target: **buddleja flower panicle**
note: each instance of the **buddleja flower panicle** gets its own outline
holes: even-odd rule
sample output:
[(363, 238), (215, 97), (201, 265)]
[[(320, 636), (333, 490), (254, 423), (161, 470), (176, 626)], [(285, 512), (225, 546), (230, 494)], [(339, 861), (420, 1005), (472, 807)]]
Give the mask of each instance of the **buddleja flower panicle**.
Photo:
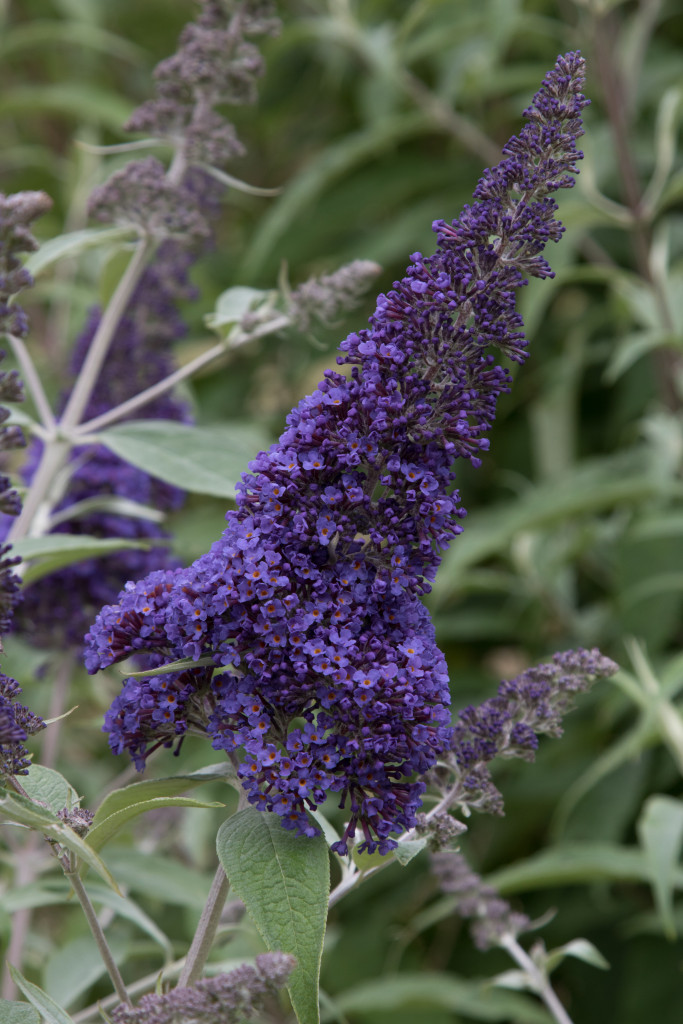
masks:
[(474, 204), (453, 224), (435, 223), (439, 245), (433, 257), (414, 254), (405, 277), (379, 298), (368, 328), (348, 336), (337, 362), (350, 366), (349, 376), (329, 369), (320, 385), (291, 412), (281, 439), (255, 458), (238, 484), (237, 508), (227, 513), (225, 534), (190, 568), (129, 584), (117, 603), (103, 609), (88, 637), (87, 666), (91, 672), (146, 648), (161, 660), (210, 658), (225, 670), (210, 681), (208, 674), (171, 673), (163, 690), (155, 677), (127, 681), (106, 720), (113, 750), (128, 749), (140, 765), (152, 745), (170, 744), (204, 714), (214, 748), (246, 753), (239, 771), (252, 804), (279, 814), (284, 826), (307, 834), (314, 829), (305, 813), (332, 791), (349, 813), (348, 825), (335, 850), (345, 854), (358, 829), (365, 849), (386, 852), (396, 844), (391, 835), (415, 826), (426, 774), (448, 747), (451, 736), (447, 669), (421, 596), (428, 591), (445, 548), (460, 531), (465, 513), (454, 485), (454, 459), (480, 460), (500, 395), (509, 388), (509, 373), (495, 362), (492, 347), (521, 360), (525, 346), (513, 295), (530, 271), (545, 276), (538, 255), (548, 237), (558, 237), (543, 169), (555, 180), (577, 157), (583, 61), (572, 53), (560, 59), (532, 105), (533, 118), (499, 168), (486, 172)]

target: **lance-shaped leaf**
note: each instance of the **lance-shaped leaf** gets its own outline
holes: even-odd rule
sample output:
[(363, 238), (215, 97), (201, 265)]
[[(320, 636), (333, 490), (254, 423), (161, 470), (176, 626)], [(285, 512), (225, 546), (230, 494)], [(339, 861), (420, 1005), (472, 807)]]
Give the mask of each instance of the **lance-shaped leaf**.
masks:
[(225, 806), (219, 801), (206, 802), (187, 797), (175, 796), (173, 797), (159, 797), (145, 800), (128, 805), (102, 819), (99, 823), (90, 829), (87, 836), (87, 844), (93, 850), (99, 851), (123, 826), (135, 818), (149, 811), (167, 807), (196, 807), (208, 809)]
[(17, 793), (5, 791), (0, 798), (0, 816), (41, 832), (48, 838), (75, 853), (92, 868), (120, 895), (118, 887), (115, 880), (104, 863), (94, 850), (78, 835), (49, 809), (41, 806)]
[(676, 928), (673, 911), (673, 891), (677, 888), (676, 877), (680, 872), (678, 862), (683, 841), (683, 801), (664, 795), (653, 795), (646, 802), (636, 826), (639, 839), (644, 851), (647, 865), (649, 869), (655, 900), (665, 934), (671, 939), (676, 939)]
[(265, 434), (249, 425), (238, 424), (198, 427), (165, 420), (143, 420), (126, 422), (98, 432), (97, 439), (115, 454), (152, 475), (187, 491), (225, 498), (234, 498), (236, 483), (254, 453), (266, 443)]
[(42, 1019), (49, 1024), (74, 1024), (73, 1019), (62, 1007), (48, 996), (42, 989), (31, 983), (12, 965), (8, 965), (9, 972), (14, 982), (30, 1002), (38, 1011)]
[(326, 922), (329, 891), (329, 852), (323, 836), (302, 837), (285, 830), (276, 814), (247, 808), (232, 816), (222, 825), (217, 837), (218, 856), (234, 891), (241, 898), (269, 949), (290, 953), (297, 959), (297, 966), (290, 978), (288, 990), (299, 1024), (319, 1024), (318, 994), (320, 965)]

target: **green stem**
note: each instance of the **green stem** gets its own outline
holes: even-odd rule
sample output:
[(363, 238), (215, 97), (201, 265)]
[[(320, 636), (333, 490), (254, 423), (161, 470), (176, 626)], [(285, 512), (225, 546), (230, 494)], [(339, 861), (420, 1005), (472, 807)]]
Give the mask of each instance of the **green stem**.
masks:
[(76, 870), (65, 871), (65, 874), (73, 888), (80, 903), (96, 943), (99, 951), (120, 1001), (129, 1006), (132, 1005), (124, 983), (90, 899)]
[(251, 341), (275, 332), (289, 326), (291, 322), (290, 317), (283, 315), (249, 332), (239, 332), (227, 342), (220, 342), (175, 371), (165, 378), (117, 406), (94, 418), (75, 427), (73, 433), (79, 436), (94, 432), (131, 414), (173, 388), (179, 383), (188, 378), (226, 353)]
[(221, 865), (216, 871), (208, 897), (178, 981), (178, 988), (189, 987), (199, 980), (213, 943), (229, 888), (229, 882)]
[(500, 940), (500, 944), (530, 978), (535, 990), (546, 1006), (558, 1024), (572, 1024), (572, 1021), (553, 989), (548, 978), (537, 966), (531, 958), (512, 935), (507, 935)]
[(23, 339), (8, 333), (10, 344), (20, 366), (23, 379), (27, 384), (42, 423), (48, 432), (53, 432), (55, 428), (55, 419), (40, 378)]
[(155, 247), (155, 242), (149, 238), (144, 238), (138, 245), (102, 317), (80, 372), (61, 419), (61, 425), (67, 431), (79, 423), (98, 380), (104, 362), (122, 317), (145, 269), (149, 258)]

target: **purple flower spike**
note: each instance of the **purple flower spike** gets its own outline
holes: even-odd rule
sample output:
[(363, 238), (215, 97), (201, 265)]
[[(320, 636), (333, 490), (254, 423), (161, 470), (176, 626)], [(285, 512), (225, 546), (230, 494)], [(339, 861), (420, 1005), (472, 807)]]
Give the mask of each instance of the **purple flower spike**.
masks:
[(577, 53), (558, 59), (527, 113), (529, 124), (505, 149), (505, 160), (482, 178), (473, 203), (451, 226), (437, 221), (438, 249), (432, 257), (414, 254), (405, 278), (379, 299), (369, 327), (345, 339), (339, 361), (351, 366), (349, 377), (329, 370), (317, 390), (293, 409), (279, 442), (257, 456), (239, 482), (238, 507), (227, 514), (227, 529), (209, 552), (184, 571), (155, 574), (123, 591), (117, 604), (104, 608), (87, 638), (87, 666), (91, 672), (143, 650), (155, 666), (179, 658), (208, 658), (226, 670), (213, 678), (206, 667), (127, 681), (106, 718), (112, 750), (129, 750), (140, 767), (152, 747), (172, 743), (189, 728), (206, 730), (216, 749), (246, 751), (239, 772), (252, 805), (278, 813), (284, 826), (306, 835), (312, 829), (305, 808), (314, 808), (330, 793), (338, 793), (350, 820), (336, 851), (343, 854), (358, 833), (363, 849), (385, 853), (396, 845), (394, 834), (414, 826), (425, 783), (419, 781), (449, 746), (451, 736), (447, 668), (422, 598), (465, 512), (453, 487), (455, 458), (480, 461), (499, 395), (509, 389), (510, 375), (496, 363), (491, 347), (518, 361), (524, 356), (524, 341), (513, 297), (529, 274), (549, 275), (540, 254), (547, 240), (561, 236), (549, 192), (572, 183), (581, 125), (583, 62)]

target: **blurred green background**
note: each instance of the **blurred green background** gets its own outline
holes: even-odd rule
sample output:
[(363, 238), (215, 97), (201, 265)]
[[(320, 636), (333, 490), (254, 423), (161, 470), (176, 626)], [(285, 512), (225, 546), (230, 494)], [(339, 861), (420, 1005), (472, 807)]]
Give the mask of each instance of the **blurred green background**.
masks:
[[(294, 0), (279, 5), (284, 31), (263, 45), (267, 66), (258, 106), (230, 111), (249, 153), (229, 170), (253, 185), (282, 188), (274, 199), (231, 192), (224, 205), (215, 250), (193, 273), (202, 297), (185, 310), (191, 332), (176, 353), (183, 362), (210, 342), (202, 318), (222, 291), (236, 284), (272, 287), (285, 260), (293, 284), (359, 257), (381, 263), (380, 291), (401, 274), (411, 251), (433, 251), (432, 219), (457, 217), (484, 166), (493, 164), (558, 52), (581, 48), (588, 64), (585, 154), (579, 187), (558, 197), (566, 235), (549, 256), (556, 279), (532, 284), (521, 299), (532, 356), (501, 403), (489, 455), (479, 471), (464, 466), (458, 480), (469, 520), (445, 560), (428, 603), (450, 665), (454, 708), (489, 697), (501, 680), (567, 646), (598, 646), (623, 666), (622, 674), (582, 700), (560, 741), (543, 741), (536, 765), (506, 764), (495, 775), (507, 802), (505, 819), (474, 818), (462, 847), (474, 865), (533, 917), (557, 911), (542, 933), (549, 946), (588, 937), (611, 963), (609, 972), (566, 960), (553, 978), (576, 1023), (680, 1024), (683, 986), (683, 904), (674, 900), (683, 883), (676, 840), (654, 896), (646, 810), (652, 794), (681, 795), (683, 544), (683, 168), (678, 147), (683, 100), (683, 13), (677, 0), (362, 0)], [(37, 229), (42, 238), (84, 226), (86, 196), (124, 157), (101, 157), (80, 145), (124, 142), (121, 123), (150, 92), (153, 65), (171, 52), (195, 5), (164, 0), (6, 0), (0, 4), (0, 190), (45, 188), (56, 204)], [(512, 998), (498, 1009), (462, 1009), (444, 979), (488, 977), (510, 966), (502, 952), (477, 953), (461, 920), (443, 903), (424, 857), (404, 869), (393, 865), (339, 905), (331, 917), (322, 983), (331, 1000), (328, 1019), (357, 1024), (442, 1024), (477, 1020), (532, 1021)], [(365, 322), (371, 299), (336, 329), (263, 340), (195, 379), (190, 390), (199, 423), (257, 420), (276, 438), (290, 406), (316, 384), (344, 334)], [(113, 853), (132, 893), (181, 949), (201, 906), (201, 878), (213, 869), (216, 818), (202, 810), (142, 824)], [(31, 294), (32, 350), (53, 395), (58, 393), (69, 347), (97, 294), (101, 265), (92, 260), (60, 269)], [(120, 678), (79, 679), (61, 767), (89, 802), (126, 764), (109, 756), (100, 720)], [(57, 999), (76, 979), (64, 980), (85, 936), (76, 909), (59, 918), (48, 909), (38, 915), (26, 964)], [(204, 551), (220, 531), (225, 509), (217, 500), (193, 497), (172, 524), (180, 557), (189, 561)], [(9, 641), (10, 666), (40, 704), (60, 658)], [(115, 923), (127, 978), (155, 969), (159, 954), (129, 921)], [(152, 886), (138, 850), (179, 872)], [(232, 957), (258, 947), (255, 935), (239, 933), (225, 953)], [(87, 980), (70, 1007), (74, 1011), (107, 989)], [(190, 741), (182, 754), (187, 768), (205, 763), (208, 750)], [(153, 769), (163, 774), (179, 767), (164, 754)]]

